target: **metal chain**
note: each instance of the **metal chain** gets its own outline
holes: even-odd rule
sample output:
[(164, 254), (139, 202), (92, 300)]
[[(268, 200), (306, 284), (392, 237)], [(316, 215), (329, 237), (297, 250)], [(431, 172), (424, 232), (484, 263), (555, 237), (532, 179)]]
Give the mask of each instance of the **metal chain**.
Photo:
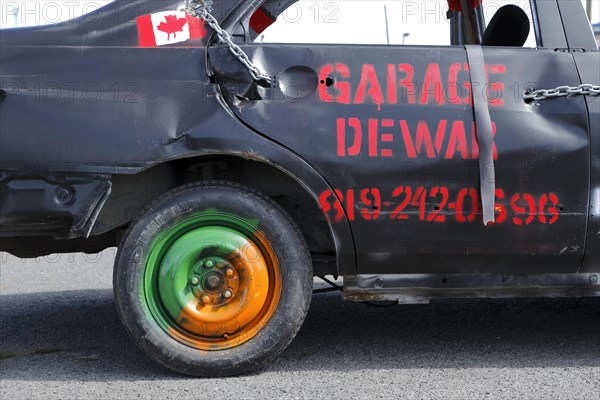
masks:
[(228, 32), (221, 28), (218, 22), (208, 9), (209, 5), (205, 4), (205, 0), (187, 0), (186, 5), (186, 12), (192, 16), (203, 19), (216, 33), (220, 41), (228, 46), (230, 51), (249, 71), (253, 79), (257, 81), (265, 81), (269, 83), (273, 83), (271, 77), (263, 73), (251, 62), (249, 58), (238, 45), (234, 43)]
[(542, 89), (531, 92), (527, 92), (523, 95), (525, 100), (533, 101), (537, 101), (571, 95), (589, 95), (596, 96), (600, 95), (600, 86), (596, 86), (591, 84), (583, 84), (575, 87), (565, 86), (560, 86), (554, 89)]

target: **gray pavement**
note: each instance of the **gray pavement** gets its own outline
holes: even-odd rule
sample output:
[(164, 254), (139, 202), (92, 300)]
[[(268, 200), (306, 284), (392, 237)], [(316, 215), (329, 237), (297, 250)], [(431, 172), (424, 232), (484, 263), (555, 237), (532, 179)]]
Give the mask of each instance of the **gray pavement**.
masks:
[(97, 255), (58, 255), (24, 261), (0, 252), (0, 399), (75, 398), (144, 398), (179, 399), (196, 398), (241, 399), (245, 398), (442, 399), (600, 399), (600, 299), (470, 300), (441, 301), (428, 305), (415, 305), (375, 308), (362, 304), (342, 301), (339, 293), (315, 294), (307, 320), (291, 346), (264, 371), (249, 376), (223, 379), (195, 379), (174, 375), (154, 365), (133, 344), (120, 324), (111, 293), (112, 263), (116, 250), (110, 249)]

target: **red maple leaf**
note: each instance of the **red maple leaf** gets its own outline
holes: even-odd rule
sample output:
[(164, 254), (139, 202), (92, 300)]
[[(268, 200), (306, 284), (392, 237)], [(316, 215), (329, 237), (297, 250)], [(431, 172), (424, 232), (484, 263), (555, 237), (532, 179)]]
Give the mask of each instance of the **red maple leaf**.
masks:
[(187, 22), (187, 18), (179, 18), (175, 15), (165, 15), (165, 21), (160, 23), (157, 27), (157, 29), (164, 32), (168, 34), (168, 40), (170, 40), (170, 35), (173, 34), (176, 39), (176, 32), (183, 32), (183, 28)]

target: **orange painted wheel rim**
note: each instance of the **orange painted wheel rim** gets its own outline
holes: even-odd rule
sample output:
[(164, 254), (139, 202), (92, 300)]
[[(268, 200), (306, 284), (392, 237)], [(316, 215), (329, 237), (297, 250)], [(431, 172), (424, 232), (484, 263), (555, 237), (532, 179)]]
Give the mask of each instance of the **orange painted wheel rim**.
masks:
[(144, 295), (151, 315), (161, 328), (180, 343), (202, 350), (223, 350), (243, 344), (254, 337), (264, 328), (275, 312), (279, 303), (282, 284), (279, 262), (269, 241), (256, 227), (256, 222), (213, 211), (199, 214), (172, 227), (154, 241), (146, 266), (144, 277)]

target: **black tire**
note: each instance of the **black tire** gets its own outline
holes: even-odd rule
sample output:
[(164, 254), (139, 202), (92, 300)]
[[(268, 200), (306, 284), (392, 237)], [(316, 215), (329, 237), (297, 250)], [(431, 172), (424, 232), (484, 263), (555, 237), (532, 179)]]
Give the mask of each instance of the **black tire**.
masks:
[[(116, 257), (114, 273), (114, 294), (120, 318), (133, 340), (149, 357), (168, 369), (187, 375), (210, 377), (239, 375), (259, 369), (283, 351), (298, 332), (309, 308), (312, 290), (312, 268), (310, 256), (304, 238), (293, 221), (281, 207), (270, 198), (257, 191), (239, 184), (217, 181), (188, 184), (165, 194), (150, 205), (139, 219), (133, 223), (123, 238)], [(268, 240), (277, 259), (280, 273), (280, 296), (277, 303), (265, 324), (252, 338), (232, 347), (218, 350), (200, 350), (178, 340), (160, 325), (149, 304), (146, 271), (149, 258), (158, 237), (166, 231), (201, 212), (208, 213), (215, 211), (255, 222), (257, 232)]]

